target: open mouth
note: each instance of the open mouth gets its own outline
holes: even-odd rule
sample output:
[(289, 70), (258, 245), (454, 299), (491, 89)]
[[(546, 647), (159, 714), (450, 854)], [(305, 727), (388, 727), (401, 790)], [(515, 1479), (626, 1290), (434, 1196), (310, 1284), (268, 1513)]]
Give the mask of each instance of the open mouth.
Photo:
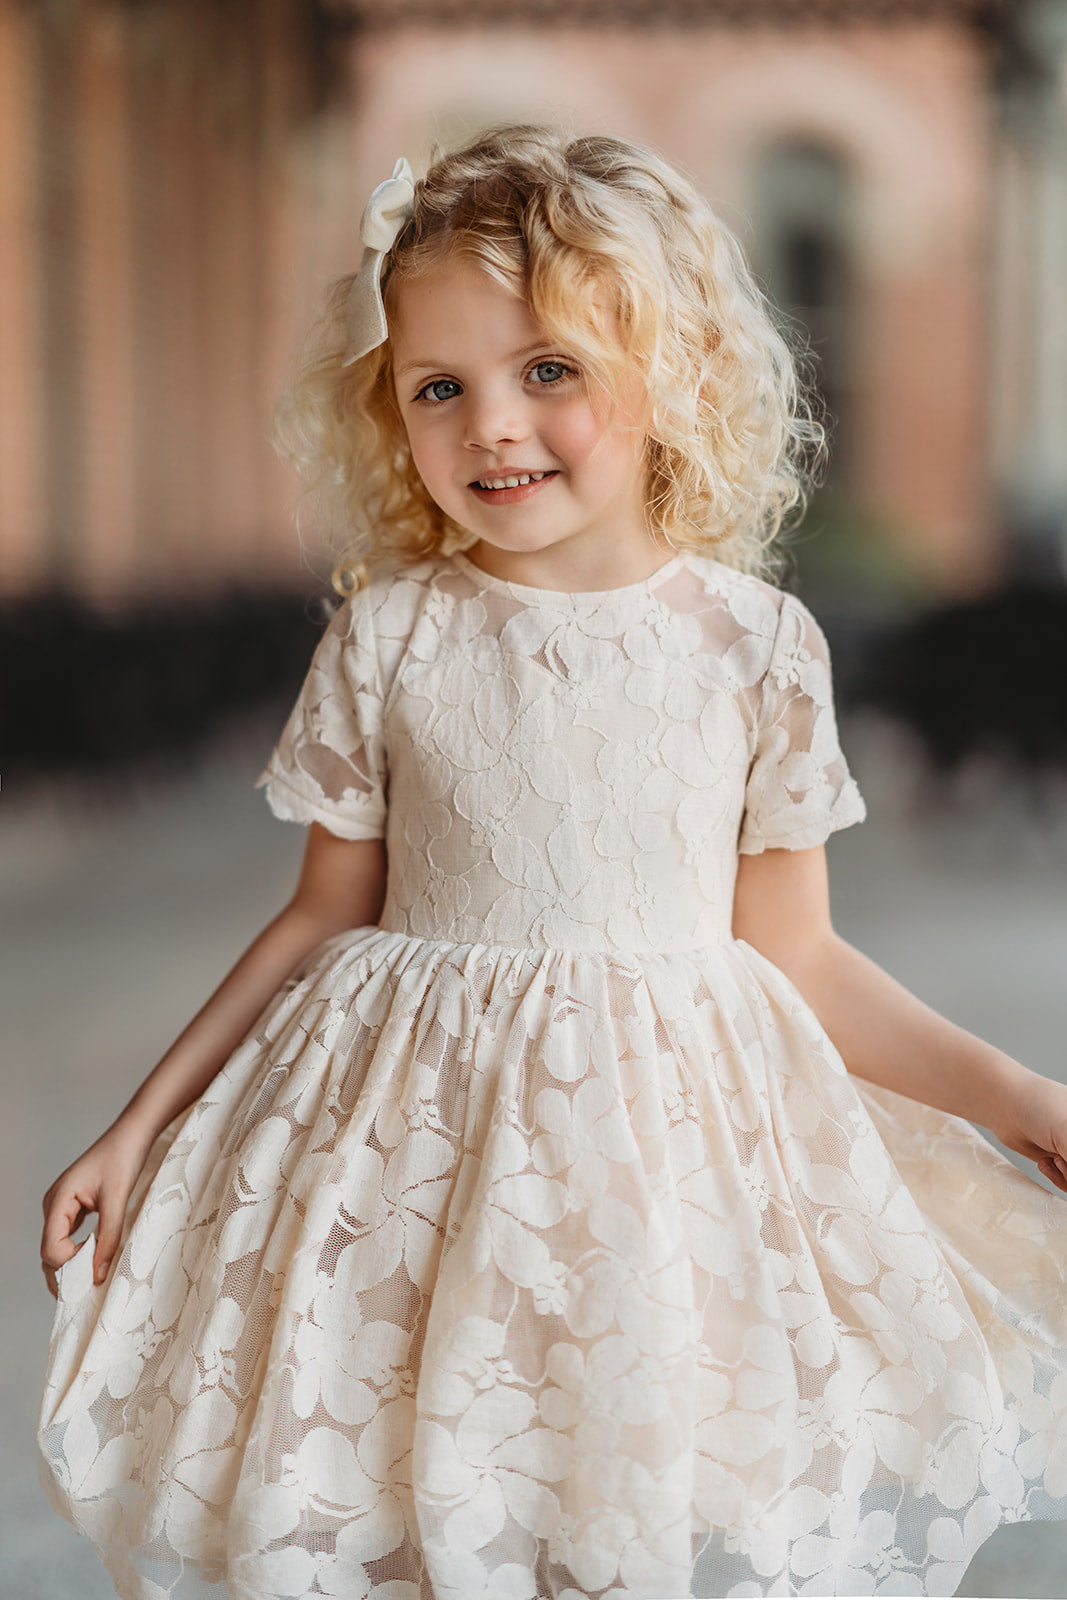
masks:
[(485, 478), (472, 482), (469, 486), (471, 492), (483, 505), (501, 507), (517, 506), (544, 492), (545, 486), (559, 474), (554, 469), (544, 471), (514, 472)]
[(477, 480), (470, 486), (484, 491), (497, 492), (524, 486), (541, 481), (555, 474), (547, 471), (539, 471)]

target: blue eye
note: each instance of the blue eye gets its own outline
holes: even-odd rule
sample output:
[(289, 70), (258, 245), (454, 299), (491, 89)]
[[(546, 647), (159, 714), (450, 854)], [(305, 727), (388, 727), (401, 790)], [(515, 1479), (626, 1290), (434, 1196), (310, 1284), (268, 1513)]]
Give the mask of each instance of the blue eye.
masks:
[(441, 403), (456, 397), (461, 391), (461, 386), (455, 380), (445, 379), (432, 380), (414, 396), (418, 400), (425, 400), (432, 404)]
[(549, 385), (557, 383), (568, 376), (573, 375), (573, 369), (561, 361), (551, 360), (545, 360), (537, 363), (531, 370), (529, 376), (536, 384)]

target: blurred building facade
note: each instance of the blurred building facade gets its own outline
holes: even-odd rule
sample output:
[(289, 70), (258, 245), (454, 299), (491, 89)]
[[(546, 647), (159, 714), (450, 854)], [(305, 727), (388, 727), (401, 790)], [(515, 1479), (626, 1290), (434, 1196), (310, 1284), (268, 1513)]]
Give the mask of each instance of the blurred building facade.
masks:
[(240, 6), (198, 0), (0, 0), (0, 590), (17, 595), (60, 586), (105, 603), (159, 592), (196, 593), (237, 577), (254, 584), (292, 578), (297, 562), (287, 498), (291, 487), (270, 449), (271, 399), (283, 380), (314, 235), (302, 137), (321, 111), (325, 92), (318, 14), (299, 0), (249, 0)]
[(423, 165), (431, 142), (449, 143), (499, 119), (551, 120), (643, 139), (691, 172), (739, 232), (775, 299), (810, 328), (826, 402), (838, 418), (831, 486), (849, 538), (881, 544), (937, 591), (978, 590), (1009, 563), (1061, 564), (1067, 515), (1067, 7), (1062, 0), (999, 5), (986, 0), (659, 0), (250, 0), (240, 7), (196, 0), (0, 0), (0, 587), (17, 595), (64, 585), (109, 604), (146, 593), (197, 592), (227, 582), (301, 581), (301, 555), (291, 521), (294, 483), (269, 450), (271, 404), (325, 279), (352, 266), (363, 199), (402, 151)]

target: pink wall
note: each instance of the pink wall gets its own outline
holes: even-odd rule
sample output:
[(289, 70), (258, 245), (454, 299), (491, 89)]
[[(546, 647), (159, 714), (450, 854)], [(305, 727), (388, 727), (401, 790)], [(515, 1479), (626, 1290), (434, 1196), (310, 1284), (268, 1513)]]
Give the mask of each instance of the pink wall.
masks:
[(137, 593), (204, 589), (235, 579), (301, 581), (302, 558), (290, 516), (296, 485), (269, 448), (272, 403), (325, 279), (357, 261), (359, 215), (366, 195), (402, 151), (423, 165), (431, 139), (453, 140), (493, 119), (548, 118), (647, 140), (692, 172), (749, 243), (760, 153), (782, 138), (812, 138), (839, 152), (853, 175), (856, 275), (855, 495), (944, 587), (974, 588), (995, 566), (986, 460), (987, 268), (991, 172), (988, 71), (975, 33), (943, 23), (777, 29), (372, 29), (353, 35), (331, 102), (316, 104), (306, 8), (296, 0), (254, 0), (245, 8), (220, 8), (209, 0), (154, 0), (138, 7), (107, 0), (66, 13), (0, 1), (0, 586), (23, 593), (59, 577), (106, 603)]
[(131, 6), (108, 0), (63, 14), (0, 0), (0, 427), (0, 581), (5, 592), (24, 592), (59, 581), (103, 603), (146, 592), (190, 592), (225, 583), (301, 582), (301, 556), (290, 513), (295, 485), (270, 448), (271, 417), (309, 297), (308, 191), (293, 152), (312, 100), (300, 7), (295, 0), (255, 0), (243, 13), (202, 0)]

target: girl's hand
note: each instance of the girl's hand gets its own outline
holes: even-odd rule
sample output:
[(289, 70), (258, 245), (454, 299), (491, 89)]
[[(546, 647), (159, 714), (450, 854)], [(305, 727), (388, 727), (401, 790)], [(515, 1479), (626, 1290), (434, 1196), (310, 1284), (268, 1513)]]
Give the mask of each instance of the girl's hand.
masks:
[(387, 860), (384, 840), (345, 841), (315, 822), (310, 828), (300, 880), (292, 899), (250, 946), (213, 995), (151, 1073), (107, 1132), (56, 1180), (44, 1198), (45, 1221), (41, 1249), (42, 1264), (51, 1294), (57, 1295), (55, 1272), (80, 1250), (71, 1237), (89, 1214), (99, 1214), (93, 1278), (98, 1285), (104, 1280), (119, 1243), (128, 1199), (155, 1137), (200, 1096), (288, 976), (326, 939), (346, 930), (377, 923), (384, 902)]
[(991, 1128), (1004, 1145), (1034, 1161), (1042, 1175), (1063, 1192), (1067, 1194), (1067, 1087), (1035, 1073), (1027, 1073), (1025, 1080), (1005, 1111), (1004, 1119)]
[(143, 1142), (116, 1123), (58, 1178), (43, 1197), (45, 1219), (41, 1245), (41, 1260), (50, 1294), (57, 1296), (56, 1270), (75, 1256), (82, 1247), (71, 1238), (89, 1214), (98, 1214), (97, 1240), (94, 1253), (93, 1282), (103, 1283), (120, 1240), (127, 1202), (148, 1153)]

